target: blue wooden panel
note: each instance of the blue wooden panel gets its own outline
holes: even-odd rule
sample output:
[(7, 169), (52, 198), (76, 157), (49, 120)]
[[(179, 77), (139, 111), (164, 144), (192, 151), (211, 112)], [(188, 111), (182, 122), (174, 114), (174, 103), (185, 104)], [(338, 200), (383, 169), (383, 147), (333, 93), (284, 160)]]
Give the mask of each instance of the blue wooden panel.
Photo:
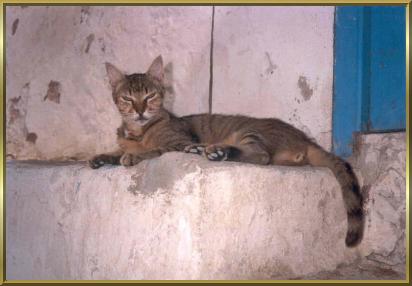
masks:
[(363, 7), (344, 6), (336, 8), (335, 19), (335, 31), (334, 35), (335, 39), (334, 50), (335, 57), (334, 62), (334, 84), (333, 107), (332, 129), (333, 145), (333, 152), (341, 156), (346, 157), (352, 155), (353, 132), (361, 129), (361, 118), (362, 110), (361, 108), (363, 71), (362, 73), (363, 37), (364, 11)]
[(340, 156), (347, 157), (352, 154), (354, 132), (367, 131), (382, 131), (405, 128), (405, 17), (405, 6), (344, 6), (336, 8), (335, 21), (335, 44), (333, 118), (332, 122), (333, 134), (333, 151)]
[(370, 118), (368, 131), (383, 131), (389, 129), (404, 129), (406, 126), (405, 109), (406, 77), (406, 68), (405, 64), (406, 60), (405, 33), (405, 7), (370, 7), (371, 11), (371, 18), (370, 33), (371, 43), (370, 56), (371, 60), (370, 77)]

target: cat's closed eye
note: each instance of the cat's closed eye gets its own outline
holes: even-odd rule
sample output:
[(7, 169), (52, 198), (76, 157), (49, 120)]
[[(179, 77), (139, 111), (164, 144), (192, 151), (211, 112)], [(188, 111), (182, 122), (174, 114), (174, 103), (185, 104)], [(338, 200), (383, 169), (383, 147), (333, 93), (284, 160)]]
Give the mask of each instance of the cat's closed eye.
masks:
[(144, 101), (146, 102), (154, 98), (157, 94), (157, 91), (156, 93), (155, 91), (150, 93), (144, 97)]
[(120, 98), (125, 101), (133, 102), (134, 99), (128, 94), (126, 94), (120, 97)]
[(120, 98), (119, 103), (122, 104), (122, 103), (125, 104), (132, 104), (133, 100), (129, 98), (121, 97)]
[(130, 112), (131, 107), (133, 102), (129, 99), (123, 98), (125, 97), (120, 97), (117, 104), (120, 111), (125, 112)]

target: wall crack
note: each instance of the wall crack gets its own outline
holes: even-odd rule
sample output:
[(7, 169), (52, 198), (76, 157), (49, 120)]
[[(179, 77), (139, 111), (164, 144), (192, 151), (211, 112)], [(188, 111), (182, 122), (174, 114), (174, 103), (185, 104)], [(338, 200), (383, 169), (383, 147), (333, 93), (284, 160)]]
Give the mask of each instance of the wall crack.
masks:
[(209, 88), (209, 97), (208, 101), (209, 105), (209, 114), (212, 114), (212, 110), (213, 90), (213, 58), (214, 38), (214, 24), (215, 10), (215, 6), (212, 6), (212, 15), (211, 32), (210, 51), (210, 69)]

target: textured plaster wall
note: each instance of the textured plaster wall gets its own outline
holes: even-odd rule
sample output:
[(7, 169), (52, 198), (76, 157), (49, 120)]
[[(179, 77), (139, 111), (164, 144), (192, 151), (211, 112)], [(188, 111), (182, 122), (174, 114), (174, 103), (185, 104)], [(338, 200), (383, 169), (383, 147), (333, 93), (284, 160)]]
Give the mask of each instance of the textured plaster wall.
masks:
[(405, 231), (406, 225), (406, 133), (373, 134), (361, 136), (359, 144), (359, 153), (354, 163), (358, 168), (364, 191), (366, 202), (366, 210), (368, 214), (366, 224), (364, 242), (361, 248), (362, 254), (365, 258), (365, 264), (369, 265), (377, 265), (382, 268), (395, 270), (399, 272), (405, 272), (406, 250), (406, 235)]
[(115, 145), (115, 130), (119, 126), (120, 120), (111, 97), (111, 92), (105, 72), (104, 62), (111, 62), (128, 73), (145, 72), (153, 59), (159, 54), (163, 56), (167, 71), (168, 99), (167, 106), (179, 115), (208, 111), (208, 93), (210, 32), (212, 7), (90, 7), (86, 6), (68, 7), (45, 7), (17, 6), (6, 8), (6, 48), (7, 140), (7, 152), (9, 158), (66, 159), (71, 157), (83, 159), (91, 155), (112, 149)]
[(213, 112), (237, 113), (259, 117), (277, 117), (294, 125), (316, 139), (319, 144), (328, 149), (331, 147), (331, 113), (333, 70), (333, 35), (334, 7), (216, 7), (214, 47), (215, 51), (213, 87)]
[[(150, 62), (161, 53), (167, 66), (167, 107), (179, 115), (208, 112), (211, 29), (212, 25), (212, 7), (106, 7), (102, 6), (52, 7), (15, 6), (6, 8), (6, 124), (7, 154), (9, 159), (84, 159), (91, 155), (115, 148), (115, 132), (120, 120), (113, 104), (103, 62), (110, 62), (127, 72), (145, 72)], [(291, 123), (305, 131), (326, 148), (330, 148), (332, 81), (333, 7), (219, 7), (215, 9), (212, 112), (227, 113), (238, 113), (260, 117), (278, 117)]]
[(405, 279), (406, 265), (406, 135), (403, 131), (399, 133), (371, 134), (361, 135), (358, 139), (357, 153), (351, 160), (361, 183), (365, 201), (365, 208), (366, 217), (364, 239), (358, 247), (361, 259), (354, 263), (344, 263), (332, 271), (324, 271), (306, 276), (309, 279)]

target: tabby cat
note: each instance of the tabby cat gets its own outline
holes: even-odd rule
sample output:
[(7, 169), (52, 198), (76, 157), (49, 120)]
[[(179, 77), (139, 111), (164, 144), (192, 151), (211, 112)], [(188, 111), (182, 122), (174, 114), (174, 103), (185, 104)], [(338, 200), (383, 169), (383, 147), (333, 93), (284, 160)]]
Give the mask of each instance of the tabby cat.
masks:
[(117, 132), (117, 142), (120, 147), (118, 151), (108, 154), (102, 154), (94, 157), (89, 161), (89, 165), (93, 168), (98, 168), (107, 163), (126, 166), (131, 166), (136, 164), (143, 160), (157, 157), (165, 152), (174, 151), (183, 151), (185, 147), (194, 143), (187, 126), (178, 118), (163, 108), (164, 88), (162, 81), (164, 76), (162, 59), (159, 55), (154, 61), (146, 73), (141, 73), (126, 75), (110, 63), (106, 63), (106, 68), (112, 90), (112, 96), (115, 103), (122, 118), (122, 123)]
[(163, 71), (162, 59), (159, 55), (154, 61), (146, 74), (125, 75), (111, 64), (106, 64), (106, 68), (113, 90), (113, 98), (122, 116), (123, 121), (122, 125), (118, 130), (118, 142), (121, 150), (115, 154), (106, 154), (97, 156), (90, 161), (90, 165), (94, 168), (99, 167), (105, 163), (118, 164), (129, 166), (136, 164), (142, 160), (155, 157), (169, 151), (181, 151), (201, 155), (212, 161), (234, 161), (266, 165), (270, 164), (300, 166), (307, 165), (327, 167), (333, 172), (342, 189), (344, 204), (347, 212), (348, 228), (345, 241), (347, 246), (353, 247), (359, 244), (362, 239), (364, 222), (363, 211), (363, 200), (357, 179), (349, 163), (338, 157), (326, 151), (310, 139), (301, 131), (289, 124), (274, 118), (260, 119), (237, 115), (217, 115), (205, 114), (191, 115), (178, 118), (162, 107), (164, 89), (162, 85)]

